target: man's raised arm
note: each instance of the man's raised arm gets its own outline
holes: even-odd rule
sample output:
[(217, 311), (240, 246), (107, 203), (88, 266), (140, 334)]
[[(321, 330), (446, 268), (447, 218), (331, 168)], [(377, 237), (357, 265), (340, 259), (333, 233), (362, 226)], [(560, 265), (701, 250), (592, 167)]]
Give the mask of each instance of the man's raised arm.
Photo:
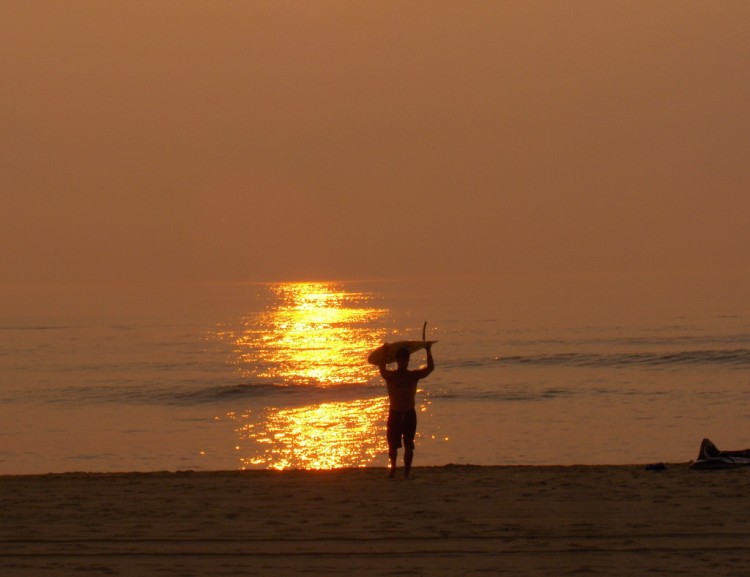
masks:
[(418, 371), (420, 379), (427, 377), (428, 375), (432, 373), (435, 367), (434, 361), (431, 350), (432, 345), (431, 343), (426, 345), (427, 365), (426, 367)]
[[(380, 374), (384, 378), (386, 378), (388, 372), (386, 368), (387, 363), (386, 362), (386, 357), (385, 350), (378, 365)], [(385, 347), (385, 344), (382, 346)]]

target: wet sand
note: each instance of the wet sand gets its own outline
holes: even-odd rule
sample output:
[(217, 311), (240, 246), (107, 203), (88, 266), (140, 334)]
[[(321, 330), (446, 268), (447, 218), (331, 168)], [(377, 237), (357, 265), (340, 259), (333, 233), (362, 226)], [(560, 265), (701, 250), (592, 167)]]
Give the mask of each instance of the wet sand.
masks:
[(746, 503), (750, 488), (750, 470), (695, 471), (676, 463), (661, 472), (646, 471), (643, 466), (489, 467), (453, 466), (414, 469), (414, 480), (388, 479), (386, 470), (373, 468), (329, 471), (91, 474), (0, 477), (0, 575), (22, 577), (109, 575), (144, 576), (304, 575), (645, 575), (746, 575), (750, 566), (750, 534)]

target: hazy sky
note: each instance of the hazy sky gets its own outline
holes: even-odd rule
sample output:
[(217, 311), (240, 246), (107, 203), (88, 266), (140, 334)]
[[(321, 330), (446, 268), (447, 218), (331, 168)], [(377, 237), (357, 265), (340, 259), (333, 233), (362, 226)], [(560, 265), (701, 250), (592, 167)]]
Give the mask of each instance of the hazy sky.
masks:
[(179, 279), (287, 280), (439, 274), (563, 274), (685, 272), (711, 276), (718, 271), (747, 272), (750, 262), (750, 3), (743, 1), (365, 1), (4, 1), (0, 3), (0, 266), (4, 281)]

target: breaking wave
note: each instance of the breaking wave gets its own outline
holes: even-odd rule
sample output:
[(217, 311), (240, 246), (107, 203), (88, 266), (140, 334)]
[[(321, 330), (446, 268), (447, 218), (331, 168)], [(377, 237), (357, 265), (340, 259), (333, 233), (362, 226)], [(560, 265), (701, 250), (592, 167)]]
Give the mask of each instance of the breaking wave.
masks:
[(727, 350), (706, 350), (684, 351), (667, 353), (645, 352), (623, 353), (593, 353), (579, 352), (518, 356), (496, 357), (495, 361), (504, 365), (557, 366), (578, 367), (611, 368), (627, 368), (632, 367), (655, 368), (667, 366), (704, 365), (720, 365), (726, 367), (733, 367), (744, 368), (750, 366), (750, 349), (742, 348)]

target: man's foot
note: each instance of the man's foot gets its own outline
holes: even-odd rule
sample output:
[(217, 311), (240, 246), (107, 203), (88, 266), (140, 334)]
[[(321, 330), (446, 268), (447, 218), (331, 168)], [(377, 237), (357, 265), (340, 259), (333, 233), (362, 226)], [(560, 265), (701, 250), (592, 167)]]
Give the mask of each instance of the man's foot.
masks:
[(394, 478), (396, 474), (396, 470), (395, 468), (391, 468), (389, 473), (388, 478)]

